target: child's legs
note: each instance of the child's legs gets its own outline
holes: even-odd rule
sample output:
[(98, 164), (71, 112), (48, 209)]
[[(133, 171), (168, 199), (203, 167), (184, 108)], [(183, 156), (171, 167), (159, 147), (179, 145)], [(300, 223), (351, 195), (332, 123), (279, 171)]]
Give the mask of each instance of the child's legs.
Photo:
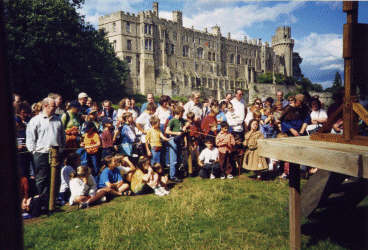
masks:
[(209, 178), (209, 170), (204, 166), (200, 169), (199, 174), (199, 176), (202, 178)]
[(76, 204), (85, 202), (88, 200), (89, 200), (90, 196), (79, 196), (75, 198), (74, 199), (74, 203), (78, 203)]
[(123, 192), (128, 190), (129, 188), (129, 184), (127, 183), (123, 183), (118, 189), (118, 191), (122, 193)]
[(226, 153), (225, 156), (225, 163), (224, 161), (225, 166), (223, 166), (223, 168), (225, 167), (225, 171), (226, 175), (227, 175), (231, 174), (232, 170), (232, 165), (230, 161), (231, 160), (231, 156), (230, 158), (231, 154), (230, 153)]
[(160, 151), (156, 151), (157, 149), (156, 147), (152, 147), (151, 154), (152, 152), (151, 165), (152, 165), (156, 163), (160, 163), (161, 151), (161, 149), (158, 150)]
[(87, 202), (91, 204), (99, 200), (109, 192), (109, 188), (103, 188), (98, 190), (97, 189), (96, 195), (92, 196), (90, 199), (89, 198)]
[(170, 164), (170, 178), (174, 178), (176, 173), (177, 155), (178, 150), (177, 145), (173, 139), (172, 138), (169, 142), (169, 146)]
[(225, 174), (224, 167), (226, 166), (224, 166), (226, 158), (226, 154), (220, 153), (219, 154), (219, 166), (221, 174)]
[(99, 171), (98, 163), (97, 154), (88, 154), (88, 157), (87, 157), (89, 165), (90, 166), (92, 170), (92, 174), (93, 176), (97, 176)]

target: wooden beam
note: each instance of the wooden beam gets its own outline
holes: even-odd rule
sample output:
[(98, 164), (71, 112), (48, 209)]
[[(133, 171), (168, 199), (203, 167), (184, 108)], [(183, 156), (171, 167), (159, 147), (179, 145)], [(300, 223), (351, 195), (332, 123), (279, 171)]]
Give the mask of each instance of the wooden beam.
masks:
[(351, 139), (350, 140), (346, 140), (342, 135), (331, 134), (319, 133), (318, 132), (313, 134), (309, 137), (313, 140), (318, 141), (332, 142), (335, 143), (352, 144), (357, 145), (368, 146), (368, 137), (360, 136), (355, 136)]
[(275, 139), (262, 139), (258, 140), (258, 145), (259, 155), (264, 157), (271, 158), (314, 167), (334, 172), (348, 175), (358, 177), (368, 178), (368, 147), (364, 146), (359, 146), (344, 144), (313, 141), (307, 137), (302, 139), (295, 137), (289, 137), (291, 138)]
[(360, 118), (361, 119), (366, 123), (367, 126), (368, 124), (368, 111), (359, 103), (355, 102), (354, 104), (353, 102), (353, 109), (354, 111)]
[(323, 125), (319, 132), (323, 133), (326, 132), (330, 132), (333, 126), (337, 121), (338, 119), (342, 117), (343, 105), (340, 105), (337, 110), (332, 113), (328, 118), (328, 119), (327, 123)]

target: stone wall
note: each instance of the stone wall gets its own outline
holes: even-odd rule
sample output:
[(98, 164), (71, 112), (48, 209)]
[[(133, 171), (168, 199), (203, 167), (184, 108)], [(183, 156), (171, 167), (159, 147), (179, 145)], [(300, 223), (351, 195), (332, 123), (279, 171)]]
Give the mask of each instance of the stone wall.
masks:
[(297, 87), (293, 86), (289, 86), (272, 84), (260, 83), (249, 84), (249, 94), (248, 103), (252, 103), (255, 98), (261, 98), (262, 100), (268, 97), (276, 98), (276, 92), (280, 90), (283, 91), (284, 95), (285, 95), (290, 92), (295, 92)]
[(332, 93), (330, 92), (312, 92), (311, 90), (310, 94), (311, 96), (315, 96), (315, 95), (319, 97), (319, 99), (324, 106), (325, 108), (329, 106), (334, 102), (332, 97)]

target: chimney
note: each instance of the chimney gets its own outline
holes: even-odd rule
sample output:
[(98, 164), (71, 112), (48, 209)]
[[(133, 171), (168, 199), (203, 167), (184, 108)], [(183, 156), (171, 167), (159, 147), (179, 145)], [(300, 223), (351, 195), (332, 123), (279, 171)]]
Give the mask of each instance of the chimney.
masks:
[(158, 17), (159, 15), (159, 7), (158, 2), (153, 2), (153, 14)]

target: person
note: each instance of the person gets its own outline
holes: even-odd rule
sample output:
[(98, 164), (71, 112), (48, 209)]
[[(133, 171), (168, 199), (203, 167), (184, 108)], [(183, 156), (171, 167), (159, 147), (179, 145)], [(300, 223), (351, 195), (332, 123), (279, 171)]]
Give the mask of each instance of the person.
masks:
[[(219, 112), (216, 117), (216, 119), (218, 123), (217, 129), (218, 133), (221, 129), (221, 127), (220, 123), (224, 121), (227, 122), (226, 114), (227, 108), (227, 103), (224, 101), (220, 103), (219, 108)], [(230, 131), (231, 133), (231, 130)]]
[(32, 113), (32, 117), (33, 117), (39, 114), (40, 112), (41, 114), (42, 108), (42, 102), (36, 102), (38, 103), (33, 103), (31, 106)]
[(98, 133), (96, 128), (93, 122), (87, 122), (86, 126), (85, 128), (86, 132), (83, 136), (83, 138), (81, 143), (81, 147), (84, 147), (87, 153), (87, 160), (88, 164), (92, 167), (92, 175), (96, 178), (99, 172), (99, 148), (101, 145), (101, 140)]
[(219, 152), (219, 159), (221, 174), (221, 179), (225, 179), (225, 175), (227, 179), (233, 179), (232, 172), (231, 156), (235, 145), (235, 141), (234, 136), (230, 133), (229, 132), (229, 126), (225, 121), (221, 122), (221, 129), (220, 133), (216, 136), (216, 145)]
[(90, 109), (92, 107), (93, 101), (91, 97), (88, 97), (87, 100), (86, 104)]
[(51, 147), (63, 148), (65, 144), (65, 135), (63, 126), (61, 120), (56, 116), (54, 114), (56, 107), (54, 99), (48, 97), (42, 100), (43, 111), (40, 114), (32, 118), (27, 126), (26, 133), (26, 147), (33, 155), (33, 159), (35, 170), (35, 178), (37, 190), (43, 206), (47, 206), (49, 199), (50, 175), (49, 151)]
[(315, 132), (321, 127), (322, 127), (324, 123), (326, 123), (328, 118), (327, 113), (321, 106), (322, 106), (320, 100), (318, 99), (312, 99), (311, 103), (311, 107), (312, 111), (310, 114), (311, 124), (307, 126), (306, 130), (308, 134), (311, 134)]
[(174, 111), (174, 117), (170, 120), (166, 129), (166, 134), (170, 136), (171, 138), (169, 141), (170, 166), (170, 180), (176, 182), (181, 182), (183, 181), (176, 176), (176, 166), (182, 163), (181, 155), (183, 144), (187, 143), (185, 138), (184, 140), (183, 134), (189, 126), (183, 118), (184, 109), (178, 105)]
[(295, 96), (295, 103), (292, 103), (287, 106), (284, 111), (280, 118), (282, 132), (288, 134), (288, 136), (299, 136), (304, 134), (308, 124), (310, 123), (310, 117), (308, 112), (303, 104), (304, 99), (304, 95), (303, 94), (299, 94)]
[(184, 113), (183, 117), (185, 120), (188, 112), (193, 112), (195, 115), (195, 119), (196, 121), (200, 121), (202, 119), (203, 115), (202, 104), (201, 106), (200, 99), (201, 95), (200, 92), (196, 91), (192, 92), (192, 93), (190, 101), (185, 104), (184, 107), (185, 112)]
[(237, 89), (235, 93), (235, 98), (232, 99), (231, 102), (233, 106), (234, 112), (237, 116), (238, 117), (234, 120), (232, 121), (236, 124), (233, 124), (232, 129), (233, 133), (235, 134), (239, 134), (240, 137), (243, 137), (244, 133), (244, 128), (243, 128), (245, 116), (245, 106), (243, 98), (243, 92), (241, 89)]
[(87, 124), (89, 123), (93, 123), (95, 127), (97, 132), (100, 133), (103, 131), (103, 127), (101, 126), (100, 122), (97, 117), (98, 113), (97, 111), (92, 111), (87, 115), (86, 120), (82, 125), (80, 129), (80, 131), (82, 135), (86, 133), (87, 132), (86, 127)]
[(134, 98), (131, 98), (130, 101), (131, 105), (130, 108), (134, 110), (137, 114), (139, 117), (140, 113), (140, 109), (136, 106), (135, 105), (136, 102)]
[(138, 115), (138, 114), (135, 110), (130, 107), (131, 106), (130, 99), (128, 98), (123, 98), (119, 103), (119, 108), (117, 112), (117, 116), (119, 119), (123, 113), (128, 112), (132, 113), (133, 119), (135, 121)]
[(204, 118), (201, 123), (201, 129), (205, 136), (211, 131), (211, 127), (215, 126), (214, 136), (216, 136), (217, 130), (217, 124), (216, 115), (217, 115), (219, 111), (217, 106), (213, 106), (210, 110), (210, 113), (205, 117)]
[(169, 193), (165, 188), (160, 185), (160, 176), (156, 173), (155, 173), (150, 164), (150, 160), (146, 157), (143, 157), (139, 159), (138, 165), (140, 169), (144, 174), (142, 179), (145, 184), (154, 191), (154, 194), (158, 196), (164, 196), (169, 194)]
[(112, 122), (113, 121), (107, 118), (106, 119), (102, 121), (103, 129), (103, 131), (101, 135), (101, 139), (102, 147), (101, 154), (102, 160), (105, 156), (109, 155), (113, 155), (115, 153), (114, 144), (114, 127)]
[(16, 93), (14, 93), (13, 96), (13, 107), (14, 107), (18, 104), (22, 102), (22, 99), (20, 95)]
[(145, 144), (145, 135), (146, 131), (151, 128), (150, 122), (149, 122), (151, 117), (156, 111), (157, 108), (155, 104), (153, 103), (149, 103), (147, 106), (146, 110), (137, 118), (135, 122), (136, 126), (137, 129), (142, 133), (141, 138), (141, 143), (144, 144)]
[(100, 189), (97, 191), (96, 183), (90, 172), (90, 169), (86, 166), (79, 166), (76, 171), (71, 172), (69, 185), (71, 194), (69, 201), (69, 205), (78, 204), (80, 209), (88, 208), (91, 204), (95, 203), (103, 198), (108, 193), (108, 189)]
[(125, 156), (121, 154), (117, 154), (113, 156), (113, 159), (114, 163), (117, 167), (118, 170), (119, 168), (120, 173), (125, 181), (131, 183), (134, 172), (135, 174), (136, 168), (132, 162), (130, 161), (128, 156)]
[(164, 133), (165, 127), (165, 125), (167, 121), (172, 115), (172, 113), (169, 107), (170, 106), (170, 102), (171, 100), (169, 96), (165, 95), (162, 95), (159, 102), (160, 106), (157, 109), (155, 115), (159, 118), (160, 122), (160, 128), (163, 133)]
[(197, 161), (199, 153), (199, 147), (201, 136), (200, 122), (196, 121), (195, 120), (195, 116), (193, 112), (188, 112), (187, 117), (188, 130), (186, 134), (187, 139), (188, 157), (188, 173), (189, 175), (193, 175), (195, 170), (193, 165), (197, 165)]
[(131, 191), (129, 189), (129, 184), (125, 182), (124, 181), (122, 176), (118, 168), (118, 164), (113, 160), (113, 156), (106, 156), (104, 159), (105, 164), (103, 168), (100, 170), (102, 171), (99, 178), (97, 186), (98, 189), (103, 189), (107, 187), (108, 193), (109, 194), (115, 196), (120, 196), (124, 195), (127, 196), (131, 195)]
[(213, 140), (207, 139), (206, 141), (205, 139), (205, 144), (206, 148), (202, 150), (198, 158), (198, 164), (201, 168), (199, 172), (199, 176), (202, 178), (206, 178), (215, 179), (218, 175), (220, 171), (219, 157), (219, 153), (218, 148), (214, 147)]
[(81, 115), (84, 120), (87, 114), (87, 110), (89, 107), (87, 105), (88, 96), (85, 92), (81, 92), (80, 94), (79, 92), (78, 98), (78, 102), (80, 105), (80, 110), (79, 110)]
[(224, 99), (220, 100), (220, 103), (225, 102), (227, 104), (229, 104), (231, 101), (233, 97), (231, 92), (227, 92), (229, 93), (226, 93), (226, 95)]
[(154, 101), (154, 97), (153, 93), (148, 93), (147, 96), (147, 102), (143, 103), (140, 110), (141, 115), (146, 109), (148, 105), (149, 104), (151, 103), (156, 105)]
[(102, 110), (99, 115), (98, 115), (101, 120), (105, 119), (109, 119), (113, 122), (114, 126), (117, 120), (117, 112), (112, 106), (112, 102), (109, 100), (104, 100), (102, 106)]
[(81, 107), (79, 103), (75, 101), (72, 101), (69, 105), (68, 110), (64, 113), (62, 114), (61, 119), (63, 125), (65, 130), (71, 129), (71, 128), (75, 127), (79, 129), (82, 123), (82, 121), (79, 115), (79, 112)]
[(245, 135), (243, 145), (247, 148), (244, 156), (243, 163), (243, 168), (249, 170), (253, 171), (256, 173), (257, 179), (261, 179), (261, 171), (264, 170), (268, 169), (268, 165), (265, 159), (266, 158), (260, 157), (258, 154), (257, 145), (257, 140), (263, 138), (264, 138), (263, 135), (259, 129), (259, 122), (254, 119), (249, 122), (249, 126), (248, 130), (249, 130)]
[(150, 119), (151, 128), (146, 132), (146, 143), (145, 143), (147, 155), (149, 157), (151, 157), (151, 165), (153, 165), (156, 163), (160, 163), (161, 157), (161, 152), (163, 144), (162, 145), (161, 139), (165, 141), (169, 141), (169, 139), (163, 135), (163, 134), (160, 129), (160, 121), (158, 117), (153, 115)]
[(53, 98), (55, 101), (56, 108), (55, 113), (56, 116), (57, 114), (60, 118), (62, 114), (66, 112), (65, 111), (63, 107), (63, 100), (61, 95), (56, 93), (51, 93), (47, 96)]
[(262, 104), (261, 100), (258, 98), (256, 98), (253, 103), (253, 104), (249, 109), (245, 118), (245, 120), (244, 122), (246, 126), (249, 126), (249, 122), (253, 119), (254, 119), (254, 113), (256, 112), (260, 112)]
[(168, 185), (168, 177), (164, 175), (164, 171), (160, 163), (155, 163), (152, 167), (153, 171), (158, 175), (159, 186), (161, 186), (164, 190), (165, 193), (169, 194)]
[[(136, 141), (137, 136), (136, 136), (133, 119), (132, 113), (128, 112), (124, 113), (121, 118), (120, 118), (123, 123), (123, 125), (115, 130), (113, 141), (118, 144), (120, 144), (119, 147), (118, 152), (130, 157), (132, 156), (133, 152), (133, 145)], [(120, 137), (119, 142), (121, 143), (117, 143), (117, 138)]]
[(289, 104), (289, 102), (288, 101), (284, 99), (284, 93), (280, 90), (276, 92), (276, 99), (279, 106), (280, 104), (282, 109), (286, 108)]
[(65, 203), (69, 201), (70, 195), (70, 185), (69, 187), (70, 177), (71, 173), (76, 171), (77, 167), (80, 166), (80, 158), (78, 154), (76, 153), (70, 153), (65, 157), (64, 161), (64, 165), (61, 170), (60, 175), (60, 179), (61, 181), (57, 200), (60, 205), (64, 205)]
[(273, 113), (271, 108), (268, 107), (264, 109), (264, 114), (262, 117), (262, 122), (260, 125), (260, 130), (266, 139), (267, 138), (276, 138), (276, 136), (278, 132), (278, 128), (274, 118)]

